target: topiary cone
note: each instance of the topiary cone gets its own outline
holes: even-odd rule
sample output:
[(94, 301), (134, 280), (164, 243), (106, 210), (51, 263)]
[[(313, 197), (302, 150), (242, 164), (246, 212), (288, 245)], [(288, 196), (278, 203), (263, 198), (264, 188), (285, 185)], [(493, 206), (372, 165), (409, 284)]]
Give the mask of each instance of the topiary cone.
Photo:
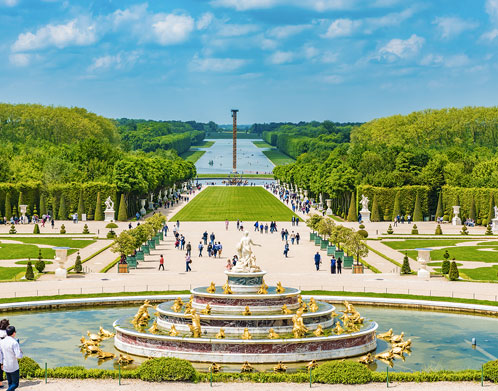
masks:
[(450, 267), (449, 274), (449, 278), (451, 281), (455, 281), (459, 279), (459, 273), (457, 265), (455, 261), (452, 261)]

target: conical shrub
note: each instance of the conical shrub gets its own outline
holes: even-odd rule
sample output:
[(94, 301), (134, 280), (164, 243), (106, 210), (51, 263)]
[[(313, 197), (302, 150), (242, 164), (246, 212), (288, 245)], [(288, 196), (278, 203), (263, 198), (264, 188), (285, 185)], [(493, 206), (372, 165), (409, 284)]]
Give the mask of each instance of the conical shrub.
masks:
[(452, 261), (450, 267), (449, 274), (449, 278), (451, 281), (455, 281), (459, 279), (459, 273), (457, 265), (455, 261)]
[(413, 215), (413, 221), (423, 221), (423, 216), (420, 199), (419, 192), (417, 192), (416, 197)]
[(34, 280), (34, 274), (32, 265), (31, 261), (28, 261), (26, 270), (25, 274), (25, 278), (28, 280)]
[(378, 195), (374, 194), (372, 205), (371, 221), (373, 222), (377, 222), (380, 221), (379, 209), (377, 200), (377, 196)]
[(395, 197), (393, 211), (392, 220), (394, 221), (395, 218), (399, 215), (401, 215), (400, 198), (400, 191), (398, 190)]
[(104, 219), (102, 208), (102, 204), (100, 192), (98, 192), (97, 195), (96, 206), (94, 218), (95, 221), (103, 221)]
[(34, 225), (33, 234), (40, 234), (40, 229), (38, 224), (37, 223)]
[(125, 221), (128, 219), (126, 203), (124, 194), (121, 194), (120, 202), (119, 207), (118, 220), (121, 221)]
[(357, 211), (356, 210), (356, 200), (354, 192), (352, 195), (348, 213), (347, 217), (347, 221), (357, 221), (358, 215)]
[(444, 214), (442, 200), (442, 192), (439, 193), (439, 194), (437, 206), (436, 213), (436, 218), (444, 217), (443, 216)]
[(411, 268), (409, 263), (409, 259), (406, 253), (403, 259), (403, 264), (401, 270), (401, 274), (411, 274)]
[(64, 194), (62, 194), (60, 199), (60, 203), (58, 213), (58, 219), (61, 220), (66, 220), (68, 219), (68, 215), (66, 207), (66, 203)]
[(79, 219), (82, 220), (82, 215), (85, 214), (85, 207), (83, 197), (83, 193), (81, 190), (80, 192), (78, 204), (77, 214)]

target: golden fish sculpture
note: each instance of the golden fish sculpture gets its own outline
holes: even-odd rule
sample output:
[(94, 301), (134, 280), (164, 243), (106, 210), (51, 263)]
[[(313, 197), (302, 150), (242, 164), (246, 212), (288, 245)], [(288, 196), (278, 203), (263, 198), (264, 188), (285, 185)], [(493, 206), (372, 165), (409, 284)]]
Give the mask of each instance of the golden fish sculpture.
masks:
[(215, 283), (213, 282), (212, 281), (210, 285), (207, 289), (207, 292), (210, 293), (215, 293), (216, 289)]
[(242, 338), (243, 340), (247, 340), (252, 339), (252, 337), (248, 329), (249, 328), (244, 328), (244, 333), (243, 331)]
[(169, 332), (169, 336), (178, 336), (179, 334), (179, 333), (176, 328), (175, 325), (172, 325)]
[(341, 326), (339, 321), (337, 321), (335, 327), (333, 329), (334, 333), (338, 335), (340, 335), (344, 333), (345, 331), (343, 327)]
[(209, 304), (207, 304), (205, 310), (204, 308), (201, 312), (201, 314), (206, 315), (210, 315), (211, 313), (211, 308)]
[(281, 312), (284, 314), (292, 314), (292, 311), (288, 308), (286, 304), (283, 304), (282, 309), (281, 307)]
[(170, 308), (175, 312), (180, 312), (183, 306), (183, 303), (181, 298), (179, 296), (175, 301), (172, 307)]
[(285, 292), (285, 288), (282, 286), (281, 282), (278, 282), (276, 288), (276, 293), (279, 293), (280, 294)]
[(253, 371), (254, 369), (251, 364), (246, 361), (242, 366), (241, 368), (241, 372), (244, 373), (249, 373)]

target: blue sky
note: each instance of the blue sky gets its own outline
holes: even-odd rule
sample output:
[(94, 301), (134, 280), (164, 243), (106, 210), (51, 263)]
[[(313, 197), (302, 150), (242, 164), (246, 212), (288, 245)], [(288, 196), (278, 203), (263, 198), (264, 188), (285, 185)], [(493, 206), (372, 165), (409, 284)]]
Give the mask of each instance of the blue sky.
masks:
[(239, 123), (312, 120), (364, 121), (383, 116), (430, 108), (473, 105), (497, 105), (498, 0), (166, 0), (142, 1), (120, 0), (68, 1), (0, 0), (0, 101), (16, 103), (24, 102), (83, 107), (109, 117), (194, 120), (230, 123), (230, 108), (239, 108)]

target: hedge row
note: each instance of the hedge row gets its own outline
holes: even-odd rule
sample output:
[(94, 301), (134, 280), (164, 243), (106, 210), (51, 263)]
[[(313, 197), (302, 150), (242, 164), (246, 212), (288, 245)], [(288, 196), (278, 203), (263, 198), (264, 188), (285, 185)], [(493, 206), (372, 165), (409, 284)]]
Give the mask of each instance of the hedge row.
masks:
[(476, 220), (478, 224), (486, 225), (491, 223), (488, 218), (494, 218), (494, 213), (490, 214), (490, 205), (492, 207), (498, 204), (498, 189), (486, 188), (467, 188), (444, 186), (442, 190), (442, 197), (444, 214), (446, 221), (452, 218), (452, 207), (457, 203), (457, 194), (460, 207), (460, 217), (463, 222), (466, 218), (470, 217), (472, 201), (475, 201), (475, 212)]

